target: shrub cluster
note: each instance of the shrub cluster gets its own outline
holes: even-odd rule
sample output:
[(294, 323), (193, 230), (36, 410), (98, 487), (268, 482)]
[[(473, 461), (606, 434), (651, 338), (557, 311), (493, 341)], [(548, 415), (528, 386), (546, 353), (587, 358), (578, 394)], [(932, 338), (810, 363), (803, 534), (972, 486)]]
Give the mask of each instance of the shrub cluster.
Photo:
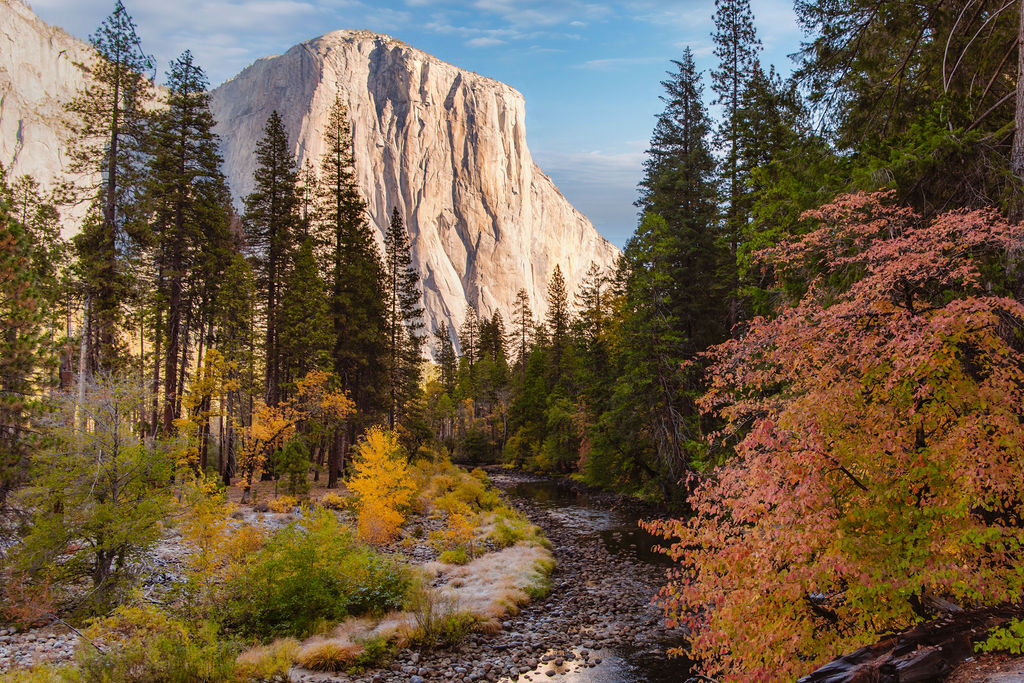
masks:
[(407, 570), (357, 541), (350, 529), (342, 525), (330, 510), (304, 510), (302, 522), (292, 524), (273, 535), (263, 547), (251, 555), (224, 587), (222, 610), (225, 625), (238, 632), (261, 637), (280, 635), (308, 635), (319, 620), (338, 621), (348, 616), (384, 612), (402, 607), (406, 601), (410, 580)]

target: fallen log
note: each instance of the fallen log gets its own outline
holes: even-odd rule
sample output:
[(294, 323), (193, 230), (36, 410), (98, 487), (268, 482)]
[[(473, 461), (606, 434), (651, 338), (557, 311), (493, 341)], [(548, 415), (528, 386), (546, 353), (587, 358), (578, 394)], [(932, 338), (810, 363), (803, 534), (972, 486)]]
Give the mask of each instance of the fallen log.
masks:
[(984, 639), (990, 631), (1012, 619), (1024, 617), (1024, 605), (1005, 605), (997, 607), (955, 612), (933, 621), (924, 623), (901, 633), (887, 636), (878, 642), (838, 658), (800, 679), (798, 683), (918, 683), (945, 680), (964, 660), (973, 655), (975, 642)]

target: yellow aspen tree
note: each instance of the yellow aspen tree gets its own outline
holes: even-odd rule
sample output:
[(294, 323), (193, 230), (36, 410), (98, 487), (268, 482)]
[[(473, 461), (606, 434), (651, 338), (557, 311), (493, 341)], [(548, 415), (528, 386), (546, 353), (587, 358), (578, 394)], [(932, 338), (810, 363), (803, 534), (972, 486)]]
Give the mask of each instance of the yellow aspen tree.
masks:
[(347, 487), (358, 497), (358, 533), (362, 539), (374, 544), (383, 544), (393, 539), (404, 520), (403, 509), (408, 506), (416, 490), (413, 478), (395, 432), (376, 426), (369, 430), (358, 446), (358, 456), (353, 464), (355, 473)]

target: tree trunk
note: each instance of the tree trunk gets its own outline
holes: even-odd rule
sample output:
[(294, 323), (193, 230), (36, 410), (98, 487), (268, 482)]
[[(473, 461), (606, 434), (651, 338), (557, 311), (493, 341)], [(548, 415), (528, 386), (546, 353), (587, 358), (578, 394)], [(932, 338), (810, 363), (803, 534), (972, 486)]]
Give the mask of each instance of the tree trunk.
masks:
[(327, 488), (331, 489), (337, 488), (339, 475), (342, 463), (343, 435), (344, 429), (337, 429), (331, 444), (328, 460), (328, 481)]
[(1016, 127), (1014, 135), (1010, 163), (1012, 172), (1019, 179), (1024, 180), (1024, 0), (1022, 0), (1019, 12), (1018, 49), (1018, 69), (1016, 87), (1015, 121)]

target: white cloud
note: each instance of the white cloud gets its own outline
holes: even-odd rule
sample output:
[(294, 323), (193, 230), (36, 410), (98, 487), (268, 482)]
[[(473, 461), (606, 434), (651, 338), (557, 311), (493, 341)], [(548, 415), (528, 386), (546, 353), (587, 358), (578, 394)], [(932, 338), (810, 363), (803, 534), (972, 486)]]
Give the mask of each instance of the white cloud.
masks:
[(506, 41), (499, 38), (487, 36), (481, 36), (469, 40), (465, 43), (470, 47), (481, 48), (492, 47), (505, 44)]

